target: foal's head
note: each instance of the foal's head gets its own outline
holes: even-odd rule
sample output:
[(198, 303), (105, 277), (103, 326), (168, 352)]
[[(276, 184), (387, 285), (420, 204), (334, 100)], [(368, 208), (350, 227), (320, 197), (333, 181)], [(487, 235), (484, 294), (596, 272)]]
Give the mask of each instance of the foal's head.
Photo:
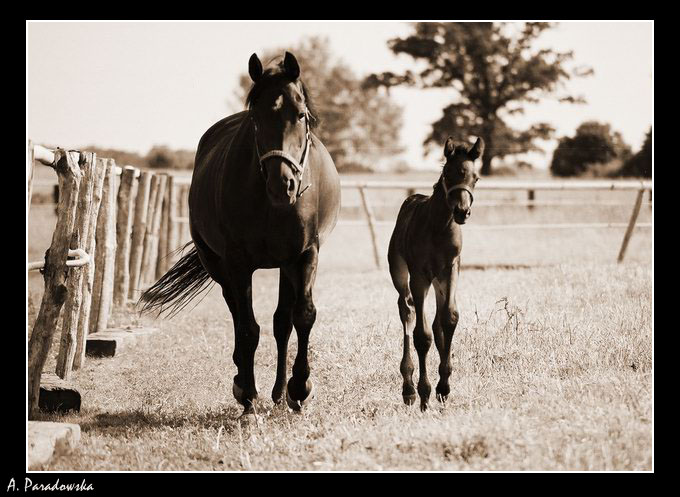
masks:
[(266, 191), (272, 205), (279, 207), (293, 205), (306, 186), (300, 184), (311, 149), (311, 127), (316, 120), (306, 88), (300, 79), (300, 69), (296, 58), (287, 51), (284, 57), (276, 57), (265, 70), (256, 54), (252, 55), (249, 62), (249, 74), (254, 83), (248, 94), (247, 102), (254, 127), (255, 139), (260, 167), (266, 183)]
[(484, 148), (484, 141), (479, 137), (473, 146), (462, 145), (455, 145), (451, 136), (446, 142), (444, 149), (446, 160), (440, 180), (447, 204), (452, 211), (455, 223), (464, 224), (469, 217), (473, 198), (472, 192), (479, 177), (474, 168), (474, 161), (482, 155)]

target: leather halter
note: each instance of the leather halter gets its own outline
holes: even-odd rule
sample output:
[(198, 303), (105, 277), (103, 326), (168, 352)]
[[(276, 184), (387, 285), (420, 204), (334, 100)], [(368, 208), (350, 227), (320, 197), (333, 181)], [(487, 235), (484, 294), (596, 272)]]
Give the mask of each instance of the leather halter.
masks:
[(463, 190), (468, 192), (471, 198), (470, 206), (473, 204), (474, 198), (472, 190), (467, 184), (463, 183), (456, 184), (449, 187), (447, 186), (444, 174), (442, 174), (440, 178), (443, 187), (445, 192), (445, 198), (448, 205), (448, 197), (451, 192), (455, 190)]
[(271, 150), (262, 155), (260, 153), (257, 138), (257, 125), (251, 116), (254, 127), (255, 146), (261, 171), (264, 177), (264, 161), (271, 157), (280, 157), (284, 159), (286, 163), (297, 177), (298, 181), (298, 190), (296, 194), (298, 198), (311, 186), (311, 181), (301, 192), (300, 190), (302, 179), (309, 155), (309, 151), (311, 147), (312, 143), (309, 122), (309, 112), (305, 106), (305, 123), (306, 129), (305, 148), (299, 161), (290, 154), (282, 150), (276, 149)]

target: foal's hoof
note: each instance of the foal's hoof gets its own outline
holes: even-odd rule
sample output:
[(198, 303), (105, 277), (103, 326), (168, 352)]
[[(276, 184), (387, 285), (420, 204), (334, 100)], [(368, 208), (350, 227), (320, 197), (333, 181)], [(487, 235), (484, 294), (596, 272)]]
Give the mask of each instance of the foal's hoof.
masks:
[(286, 389), (286, 400), (288, 405), (292, 410), (296, 411), (300, 411), (314, 399), (315, 395), (315, 389), (313, 384), (311, 380), (307, 380), (308, 389), (308, 393), (306, 397), (302, 400), (294, 399), (291, 397), (289, 388)]
[(425, 412), (428, 408), (428, 401), (424, 400), (426, 401), (421, 400), (420, 408), (421, 412)]
[(416, 400), (416, 395), (415, 393), (413, 394), (404, 394), (403, 396), (403, 400), (406, 405), (410, 406), (414, 404)]
[(437, 399), (440, 403), (445, 404), (448, 398), (448, 396), (447, 394), (443, 394), (437, 393)]

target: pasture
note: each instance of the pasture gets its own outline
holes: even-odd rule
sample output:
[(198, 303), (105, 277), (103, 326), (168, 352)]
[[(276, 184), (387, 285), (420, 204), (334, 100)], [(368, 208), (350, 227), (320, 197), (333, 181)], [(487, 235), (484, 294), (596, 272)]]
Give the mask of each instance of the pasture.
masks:
[[(471, 219), (464, 228), (463, 266), (457, 296), (462, 317), (453, 340), (453, 369), (450, 398), (444, 406), (432, 399), (430, 411), (402, 404), (400, 366), (402, 333), (396, 304), (397, 296), (387, 272), (385, 255), (392, 227), (380, 225), (377, 232), (384, 267), (376, 270), (366, 226), (338, 226), (322, 248), (315, 293), (318, 316), (310, 340), (310, 362), (317, 393), (315, 401), (300, 415), (270, 400), (275, 373), (276, 349), (271, 327), (278, 286), (278, 271), (257, 271), (253, 288), (256, 317), (262, 329), (255, 362), (260, 396), (258, 423), (238, 421), (242, 409), (232, 397), (233, 360), (233, 326), (217, 286), (193, 309), (188, 308), (171, 320), (138, 317), (134, 312), (114, 314), (115, 324), (125, 325), (140, 321), (157, 326), (160, 331), (116, 359), (89, 359), (74, 376), (84, 398), (79, 414), (42, 417), (81, 424), (81, 443), (70, 454), (58, 456), (44, 469), (61, 471), (142, 470), (652, 470), (652, 229), (636, 229), (623, 264), (615, 263), (624, 229), (484, 230), (476, 227), (491, 224), (582, 222), (628, 222), (635, 192), (538, 192), (537, 198), (581, 201), (585, 204), (616, 200), (630, 203), (626, 206), (514, 207), (473, 207)], [(40, 259), (50, 240), (55, 217), (51, 206), (32, 205), (28, 230), (29, 261)], [(404, 192), (371, 192), (379, 219), (393, 220)], [(28, 284), (29, 330), (40, 302), (42, 283), (39, 274), (30, 274)], [(343, 191), (342, 219), (361, 219), (355, 192)], [(474, 200), (511, 200), (516, 193), (483, 192)], [(436, 383), (438, 356), (433, 346), (429, 355), (430, 380)], [(638, 222), (651, 222), (651, 211), (645, 201)], [(45, 370), (54, 370), (57, 335)], [(432, 291), (428, 299), (428, 318), (434, 318)], [(289, 350), (294, 353), (297, 344), (293, 333)]]

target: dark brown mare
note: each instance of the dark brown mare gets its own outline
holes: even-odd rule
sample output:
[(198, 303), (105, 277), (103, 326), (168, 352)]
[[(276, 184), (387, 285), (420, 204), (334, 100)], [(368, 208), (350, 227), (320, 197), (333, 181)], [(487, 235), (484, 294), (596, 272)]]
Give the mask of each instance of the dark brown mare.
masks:
[[(145, 310), (179, 310), (207, 286), (211, 279), (218, 283), (233, 318), (235, 335), (233, 359), (238, 371), (233, 380), (233, 395), (244, 407), (244, 414), (252, 413), (258, 395), (254, 371), (254, 356), (261, 333), (252, 308), (252, 274), (258, 268), (280, 268), (278, 305), (273, 318), (273, 330), (278, 349), (277, 371), (272, 396), (274, 402), (281, 402), (285, 389), (288, 405), (297, 411), (314, 396), (307, 353), (309, 336), (317, 315), (312, 295), (320, 245), (335, 226), (340, 206), (340, 182), (334, 163), (325, 147), (311, 131), (317, 120), (309, 94), (300, 77), (300, 68), (294, 56), (286, 51), (285, 57), (274, 58), (265, 70), (255, 53), (250, 57), (249, 70), (253, 83), (247, 98), (248, 110), (228, 117), (216, 123), (202, 137), (198, 146), (189, 197), (191, 234), (194, 246), (177, 264), (141, 297)], [(298, 347), (291, 378), (287, 383), (287, 348), (293, 325), (297, 331)]]
[(473, 163), (483, 153), (484, 143), (480, 137), (472, 147), (461, 145), (455, 146), (450, 137), (443, 148), (446, 161), (439, 179), (431, 196), (417, 194), (409, 196), (401, 206), (389, 246), (388, 257), (391, 277), (394, 285), (399, 294), (398, 301), (399, 312), (403, 327), (403, 354), (400, 370), (403, 377), (403, 401), (409, 405), (415, 402), (416, 394), (412, 380), (413, 368), (410, 351), (411, 333), (419, 361), (419, 373), (418, 390), (422, 411), (427, 408), (431, 390), (426, 371), (426, 357), (432, 342), (433, 334), (428, 326), (423, 306), (431, 285), (434, 285), (436, 296), (436, 315), (432, 325), (434, 340), (440, 356), (439, 381), (436, 387), (437, 398), (444, 403), (450, 392), (449, 379), (451, 372), (451, 343), (459, 318), (455, 295), (460, 266), (460, 256), (462, 248), (462, 238), (460, 225), (464, 224), (470, 215), (474, 187), (478, 179)]

